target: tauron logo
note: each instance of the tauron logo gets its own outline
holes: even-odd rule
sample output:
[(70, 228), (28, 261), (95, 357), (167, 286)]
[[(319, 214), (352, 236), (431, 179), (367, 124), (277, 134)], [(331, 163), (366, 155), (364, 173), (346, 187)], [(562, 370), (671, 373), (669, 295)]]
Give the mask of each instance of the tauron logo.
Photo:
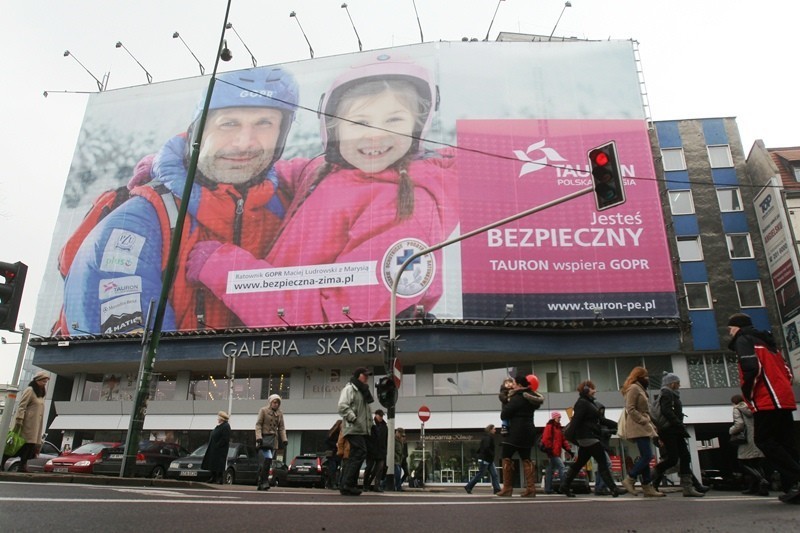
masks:
[(547, 167), (549, 162), (562, 162), (567, 161), (554, 149), (546, 146), (546, 140), (541, 140), (530, 145), (526, 151), (518, 150), (513, 151), (518, 160), (525, 162), (520, 169), (519, 178)]

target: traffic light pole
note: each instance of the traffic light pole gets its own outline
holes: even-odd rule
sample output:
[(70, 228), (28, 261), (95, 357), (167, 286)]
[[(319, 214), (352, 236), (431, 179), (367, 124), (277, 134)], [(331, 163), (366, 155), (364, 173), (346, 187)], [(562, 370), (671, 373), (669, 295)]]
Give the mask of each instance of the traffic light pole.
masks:
[(157, 306), (152, 332), (147, 348), (146, 356), (142, 360), (136, 394), (131, 414), (126, 441), (123, 476), (130, 476), (135, 463), (135, 458), (140, 435), (143, 429), (152, 372), (161, 336), (168, 298), (174, 281), (177, 260), (191, 191), (193, 186), (198, 164), (200, 148), (215, 82), (221, 52), (224, 46), (225, 32), (232, 0), (228, 0), (218, 48), (202, 112), (199, 118), (195, 136), (192, 142), (191, 156), (184, 188), (172, 237), (159, 300)]
[[(404, 261), (393, 280), (390, 301), (390, 325), (389, 336), (385, 346), (387, 359), (385, 363), (387, 375), (391, 375), (397, 353), (396, 314), (396, 297), (400, 278), (407, 267), (418, 258), (448, 246), (486, 232), (490, 230), (566, 202), (593, 192), (596, 188), (592, 185), (551, 201), (489, 224), (422, 250), (410, 256)], [(394, 459), (395, 445), (394, 432), (395, 428), (394, 413), (394, 406), (389, 411), (387, 418), (388, 435), (387, 452), (387, 471), (386, 482), (388, 490), (394, 490)]]
[[(9, 431), (10, 421), (15, 407), (17, 395), (20, 388), (19, 380), (24, 359), (25, 353), (27, 349), (30, 332), (30, 328), (24, 327), (22, 330), (22, 337), (12, 381), (7, 392), (4, 410), (0, 422), (0, 458), (4, 454), (7, 436)], [(0, 470), (2, 470), (3, 465), (0, 465)]]

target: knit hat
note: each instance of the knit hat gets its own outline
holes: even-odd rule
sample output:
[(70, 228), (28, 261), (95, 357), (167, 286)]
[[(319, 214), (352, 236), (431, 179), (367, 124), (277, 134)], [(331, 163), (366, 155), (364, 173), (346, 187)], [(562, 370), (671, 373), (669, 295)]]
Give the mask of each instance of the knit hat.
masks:
[(372, 371), (365, 367), (359, 367), (355, 369), (353, 373), (353, 377), (357, 378), (362, 374), (364, 374), (368, 376), (372, 375)]
[(45, 371), (38, 371), (34, 376), (33, 380), (36, 381), (47, 379), (51, 379), (49, 378), (51, 377), (49, 373)]
[(662, 378), (662, 386), (666, 386), (671, 384), (673, 383), (680, 382), (680, 378), (675, 374), (674, 373), (664, 372)]
[(219, 418), (224, 420), (227, 421), (229, 420), (229, 415), (224, 411), (219, 411), (217, 415), (218, 417)]
[(560, 412), (558, 411), (552, 411), (551, 414), (551, 419), (560, 419), (562, 416)]
[(736, 313), (730, 317), (728, 322), (728, 326), (733, 326), (741, 328), (745, 327), (752, 326), (752, 321), (750, 316), (746, 314), (742, 313)]

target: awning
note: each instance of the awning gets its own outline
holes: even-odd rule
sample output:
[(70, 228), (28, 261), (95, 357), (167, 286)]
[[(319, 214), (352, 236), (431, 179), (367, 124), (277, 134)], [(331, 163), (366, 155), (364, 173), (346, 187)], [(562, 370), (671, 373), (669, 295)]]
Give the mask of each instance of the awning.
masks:
[(58, 415), (49, 427), (49, 430), (57, 429), (60, 430), (116, 430), (120, 429), (127, 430), (129, 420), (129, 416), (115, 415)]

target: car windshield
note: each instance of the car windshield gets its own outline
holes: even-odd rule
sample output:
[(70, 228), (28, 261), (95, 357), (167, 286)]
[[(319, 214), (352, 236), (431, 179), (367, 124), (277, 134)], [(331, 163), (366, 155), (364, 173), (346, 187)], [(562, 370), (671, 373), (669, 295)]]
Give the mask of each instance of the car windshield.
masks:
[(196, 456), (204, 456), (207, 448), (208, 444), (203, 444), (192, 452), (191, 455)]
[(96, 454), (109, 446), (107, 443), (90, 443), (81, 446), (78, 448), (72, 451), (72, 455), (81, 454)]

